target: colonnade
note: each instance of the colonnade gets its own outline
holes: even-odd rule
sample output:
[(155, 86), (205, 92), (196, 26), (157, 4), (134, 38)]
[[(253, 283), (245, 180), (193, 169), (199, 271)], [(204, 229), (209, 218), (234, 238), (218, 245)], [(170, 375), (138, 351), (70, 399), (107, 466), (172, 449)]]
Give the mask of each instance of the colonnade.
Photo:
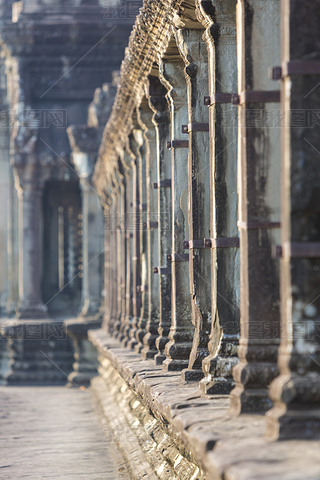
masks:
[[(316, 333), (319, 299), (315, 300), (319, 266), (318, 224), (316, 220), (319, 171), (316, 151), (319, 138), (311, 127), (303, 138), (290, 112), (294, 108), (305, 109), (320, 96), (314, 87), (319, 75), (319, 60), (308, 61), (316, 32), (310, 33), (310, 42), (304, 40), (305, 51), (291, 34), (304, 10), (292, 1), (284, 0), (281, 14), (279, 0), (233, 0), (224, 2), (200, 2), (174, 16), (170, 28), (170, 40), (156, 51), (150, 74), (136, 97), (126, 138), (117, 150), (117, 161), (106, 180), (97, 173), (105, 211), (105, 263), (106, 309), (104, 327), (124, 345), (161, 366), (164, 371), (181, 371), (182, 382), (198, 382), (202, 394), (230, 393), (230, 412), (234, 415), (249, 412), (267, 414), (267, 433), (270, 438), (319, 435), (319, 418), (316, 407), (320, 394), (319, 337)], [(318, 1), (309, 7), (318, 16), (320, 5)]]

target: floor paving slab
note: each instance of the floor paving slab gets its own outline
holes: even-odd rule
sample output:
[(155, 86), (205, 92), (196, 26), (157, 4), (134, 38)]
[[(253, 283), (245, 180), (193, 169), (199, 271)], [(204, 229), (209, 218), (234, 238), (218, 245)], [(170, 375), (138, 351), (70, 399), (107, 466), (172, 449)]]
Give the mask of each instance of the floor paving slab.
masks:
[(108, 432), (104, 432), (93, 406), (90, 390), (83, 390), (64, 387), (8, 387), (0, 386), (0, 480), (40, 479), (57, 480), (121, 480), (127, 479), (125, 466), (110, 438)]

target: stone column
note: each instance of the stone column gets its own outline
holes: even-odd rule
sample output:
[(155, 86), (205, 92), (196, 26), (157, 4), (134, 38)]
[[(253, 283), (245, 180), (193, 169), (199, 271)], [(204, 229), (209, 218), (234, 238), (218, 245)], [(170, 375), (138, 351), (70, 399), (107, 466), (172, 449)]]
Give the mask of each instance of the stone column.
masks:
[(125, 317), (125, 276), (126, 270), (125, 247), (126, 243), (125, 218), (125, 178), (123, 174), (123, 167), (121, 162), (119, 160), (119, 183), (117, 199), (117, 223), (116, 227), (117, 253), (117, 310), (118, 312), (113, 331), (115, 337), (119, 337)]
[(7, 253), (8, 259), (8, 289), (7, 314), (9, 317), (15, 315), (18, 308), (19, 296), (19, 200), (15, 186), (14, 173), (11, 168), (10, 175), (10, 182), (8, 200), (8, 249)]
[(113, 333), (112, 314), (113, 314), (112, 307), (112, 300), (113, 294), (111, 278), (112, 280), (112, 257), (113, 259), (112, 250), (112, 204), (110, 199), (107, 203), (104, 203), (104, 216), (105, 222), (104, 226), (105, 230), (105, 257), (104, 268), (105, 296), (105, 303), (104, 324), (111, 335)]
[[(19, 307), (17, 313), (17, 317), (21, 319), (42, 319), (46, 318), (47, 307), (42, 303), (41, 286), (42, 264), (42, 238), (41, 234), (42, 208), (42, 196), (43, 186), (38, 179), (35, 169), (29, 166), (24, 169), (23, 174), (19, 172), (19, 180), (17, 180), (17, 185), (19, 200), (19, 249), (20, 253), (19, 262)], [(17, 170), (15, 175), (18, 176)]]
[(305, 438), (315, 439), (320, 437), (320, 418), (319, 414), (320, 392), (320, 332), (319, 323), (320, 301), (319, 297), (320, 263), (319, 187), (320, 183), (319, 156), (320, 147), (318, 110), (314, 110), (319, 104), (320, 99), (319, 80), (320, 69), (319, 36), (320, 0), (307, 3), (282, 0), (282, 72), (278, 70), (278, 78), (282, 77), (282, 111), (285, 123), (282, 129), (282, 240), (281, 277), (281, 344), (278, 362), (281, 375), (271, 383), (270, 394), (275, 407), (267, 413), (268, 422), (267, 435), (270, 439)]
[(133, 173), (133, 197), (132, 202), (133, 216), (131, 221), (132, 225), (133, 241), (133, 255), (132, 259), (133, 263), (133, 299), (134, 303), (133, 307), (134, 311), (133, 319), (130, 334), (130, 340), (128, 344), (129, 348), (134, 348), (138, 343), (136, 336), (139, 328), (141, 309), (141, 303), (142, 293), (140, 288), (141, 284), (141, 236), (143, 225), (140, 208), (141, 198), (141, 189), (142, 185), (141, 181), (142, 171), (142, 160), (141, 149), (143, 141), (142, 132), (136, 120), (136, 117), (131, 139), (131, 148), (134, 154), (135, 158)]
[[(141, 160), (139, 172), (139, 205), (137, 206), (139, 213), (139, 241), (140, 249), (139, 253), (140, 265), (140, 285), (136, 286), (140, 295), (140, 315), (135, 336), (137, 343), (135, 347), (135, 351), (140, 353), (142, 350), (144, 345), (143, 340), (146, 333), (146, 326), (148, 321), (149, 307), (149, 298), (148, 275), (149, 268), (148, 261), (148, 235), (147, 212), (147, 184), (150, 188), (150, 184), (146, 176), (147, 166), (147, 151), (146, 140), (144, 133), (145, 125), (141, 119), (141, 103), (137, 112), (137, 120), (140, 128), (135, 130), (134, 133), (136, 141), (140, 146), (140, 152)], [(147, 102), (146, 98), (143, 99), (145, 105)]]
[(158, 228), (159, 265), (154, 266), (154, 274), (160, 276), (160, 320), (156, 345), (158, 352), (155, 358), (157, 364), (162, 364), (165, 359), (164, 349), (168, 340), (168, 336), (171, 325), (171, 270), (167, 266), (167, 257), (171, 250), (171, 178), (170, 153), (166, 147), (169, 136), (169, 125), (168, 106), (165, 96), (167, 91), (161, 84), (157, 76), (150, 78), (150, 106), (154, 112), (153, 120), (156, 127), (157, 176), (154, 180), (153, 187), (158, 193), (158, 217), (159, 215)]
[(125, 316), (119, 337), (120, 340), (125, 346), (129, 340), (134, 312), (133, 299), (133, 263), (132, 258), (134, 254), (133, 246), (134, 228), (132, 224), (133, 214), (133, 193), (134, 189), (133, 178), (133, 171), (135, 168), (135, 157), (128, 145), (124, 153), (124, 160), (128, 168), (125, 173), (125, 177), (126, 187), (125, 192), (126, 196), (125, 201), (125, 220), (126, 242), (126, 269), (125, 276), (126, 292), (125, 296), (126, 300), (125, 312)]
[(100, 313), (101, 307), (102, 273), (103, 256), (104, 252), (103, 243), (103, 220), (102, 209), (96, 193), (91, 184), (87, 179), (80, 177), (80, 183), (82, 195), (83, 236), (83, 303), (80, 315), (84, 317), (93, 317)]
[(143, 339), (142, 357), (145, 359), (154, 357), (157, 352), (155, 341), (157, 337), (160, 319), (160, 276), (153, 273), (153, 269), (155, 265), (159, 265), (159, 242), (158, 229), (159, 225), (158, 192), (153, 187), (154, 180), (157, 176), (156, 130), (153, 121), (154, 112), (150, 108), (147, 102), (143, 100), (140, 109), (140, 118), (143, 123), (146, 149), (146, 169), (145, 176), (146, 194), (147, 210), (146, 214), (147, 232), (147, 283), (149, 300), (148, 303), (148, 318), (146, 326), (146, 333)]
[(119, 304), (119, 294), (121, 287), (121, 282), (119, 282), (120, 271), (118, 260), (118, 251), (120, 247), (118, 240), (119, 233), (118, 224), (119, 218), (118, 209), (119, 201), (117, 180), (113, 177), (111, 180), (113, 188), (112, 195), (112, 206), (110, 212), (111, 216), (110, 223), (110, 265), (110, 272), (108, 288), (110, 288), (111, 296), (110, 300), (111, 304), (111, 309), (110, 326), (112, 335), (115, 336), (120, 322), (121, 312), (121, 307)]
[[(123, 175), (121, 185), (120, 229), (121, 233), (121, 242), (119, 246), (121, 250), (121, 312), (119, 333), (116, 334), (117, 338), (120, 338), (125, 327), (128, 313), (127, 309), (129, 304), (130, 297), (130, 286), (127, 282), (127, 269), (129, 261), (128, 254), (129, 241), (131, 233), (127, 229), (128, 225), (127, 218), (127, 212), (128, 182), (130, 167), (132, 159), (131, 157), (127, 155), (125, 151), (122, 150), (120, 160), (121, 163), (120, 168)], [(128, 294), (129, 298), (127, 298)]]
[[(16, 303), (17, 298), (16, 285), (17, 270), (16, 265), (18, 258), (16, 251), (14, 251), (16, 231), (13, 232), (16, 211), (14, 202), (16, 195), (12, 179), (12, 171), (10, 167), (10, 133), (8, 124), (5, 129), (3, 124), (0, 133), (0, 199), (2, 208), (2, 212), (0, 220), (0, 243), (1, 247), (0, 258), (1, 271), (0, 276), (0, 316), (12, 315), (15, 311), (17, 306)], [(4, 383), (4, 380), (9, 368), (9, 350), (8, 339), (0, 334), (0, 384)], [(9, 110), (6, 96), (6, 92), (2, 87), (0, 91), (1, 95), (0, 105), (2, 111)], [(5, 78), (4, 63), (1, 64), (0, 71), (1, 85), (5, 85)]]
[(112, 293), (110, 285), (111, 271), (111, 254), (110, 243), (111, 239), (110, 230), (111, 215), (110, 212), (111, 208), (110, 205), (110, 201), (106, 194), (102, 201), (104, 212), (104, 230), (105, 228), (104, 245), (105, 249), (104, 254), (104, 277), (105, 299), (105, 303), (103, 325), (106, 330), (111, 334), (111, 328), (110, 321), (112, 313), (111, 310), (111, 301)]
[[(9, 142), (10, 136), (9, 125), (3, 125), (3, 121), (0, 132), (0, 200), (2, 207), (2, 214), (0, 220), (0, 245), (1, 243), (0, 258), (1, 269), (0, 276), (0, 316), (5, 315), (13, 294), (13, 273), (12, 242), (11, 233), (12, 223), (13, 207), (11, 198), (12, 194), (11, 188), (12, 186), (12, 173), (10, 167)], [(0, 107), (2, 111), (9, 110), (6, 100), (6, 91), (0, 87), (1, 100), (0, 101)], [(4, 65), (2, 64), (0, 68), (0, 77), (2, 84), (5, 84)]]
[(172, 201), (172, 251), (168, 257), (168, 262), (171, 266), (172, 288), (172, 319), (168, 342), (165, 349), (166, 359), (163, 364), (164, 370), (182, 370), (188, 367), (189, 357), (192, 346), (194, 328), (192, 321), (191, 303), (189, 281), (189, 256), (183, 249), (185, 239), (189, 238), (188, 211), (188, 172), (187, 163), (189, 142), (182, 134), (181, 127), (188, 115), (187, 102), (187, 92), (184, 74), (184, 64), (181, 59), (177, 47), (170, 46), (170, 56), (166, 56), (160, 66), (160, 79), (168, 91), (167, 97), (170, 102), (170, 135), (167, 146), (171, 151), (171, 179)]
[(185, 248), (189, 249), (189, 265), (190, 287), (192, 306), (192, 319), (195, 329), (192, 348), (190, 355), (188, 368), (182, 372), (182, 378), (187, 381), (197, 381), (203, 377), (202, 368), (202, 361), (209, 353), (207, 348), (209, 339), (211, 314), (210, 310), (211, 302), (211, 293), (210, 250), (205, 240), (210, 238), (210, 196), (208, 110), (204, 105), (203, 98), (208, 89), (208, 74), (207, 53), (205, 45), (202, 40), (203, 30), (201, 25), (197, 23), (197, 29), (186, 28), (176, 31), (177, 42), (181, 56), (185, 64), (185, 71), (187, 90), (188, 116), (182, 127), (182, 133), (187, 134), (189, 139), (188, 174), (189, 236), (186, 240)]
[(137, 179), (140, 166), (140, 158), (137, 151), (137, 146), (132, 135), (129, 138), (129, 153), (132, 159), (127, 201), (127, 228), (129, 235), (129, 258), (127, 274), (128, 290), (130, 293), (131, 312), (129, 316), (126, 331), (126, 337), (123, 344), (133, 349), (137, 342), (133, 334), (136, 332), (140, 309), (140, 295), (137, 291), (137, 287), (140, 283), (139, 258), (139, 226), (137, 225), (138, 215), (137, 205), (139, 202), (139, 192)]
[(103, 218), (101, 206), (99, 200), (95, 191), (90, 183), (82, 177), (80, 183), (82, 195), (83, 235), (83, 304), (80, 316), (85, 317), (92, 317), (100, 314), (101, 308), (102, 274), (103, 254), (104, 254), (103, 241)]
[(203, 361), (202, 367), (205, 377), (200, 383), (201, 390), (206, 393), (229, 393), (234, 384), (232, 377), (232, 368), (237, 362), (237, 349), (239, 338), (239, 302), (240, 290), (238, 234), (237, 222), (238, 214), (237, 181), (237, 109), (231, 102), (237, 91), (236, 24), (236, 0), (226, 3), (214, 2), (215, 13), (206, 13), (199, 2), (199, 18), (206, 29), (204, 36), (208, 51), (209, 71), (208, 94), (204, 100), (209, 109), (210, 155), (210, 176), (211, 182), (210, 221), (213, 241), (211, 253), (211, 295), (212, 305), (211, 332), (208, 347), (210, 353)]
[[(268, 76), (268, 68), (279, 60), (280, 31), (279, 22), (280, 15), (279, 0), (269, 0), (267, 3), (261, 0), (238, 0), (237, 8), (238, 62), (238, 100), (239, 107), (238, 154), (239, 226), (240, 235), (241, 331), (239, 350), (239, 363), (232, 372), (237, 386), (231, 393), (231, 409), (234, 414), (249, 412), (262, 412), (272, 407), (268, 394), (268, 386), (277, 373), (277, 358), (279, 339), (279, 282), (278, 261), (272, 257), (272, 246), (277, 240), (279, 235), (280, 205), (280, 128), (274, 128), (272, 123), (279, 109), (279, 89), (275, 92), (275, 86)], [(257, 46), (263, 44), (263, 55)]]
[(72, 150), (72, 161), (79, 176), (81, 192), (82, 216), (82, 255), (83, 259), (82, 282), (82, 303), (79, 318), (64, 321), (66, 331), (73, 341), (75, 361), (73, 365), (73, 371), (69, 376), (69, 384), (89, 384), (91, 378), (97, 373), (97, 353), (87, 338), (88, 329), (100, 328), (101, 324), (102, 309), (101, 300), (103, 273), (104, 245), (104, 228), (102, 208), (96, 189), (92, 182), (92, 176), (98, 150), (100, 135), (98, 129), (85, 126), (73, 126), (68, 128), (68, 134)]

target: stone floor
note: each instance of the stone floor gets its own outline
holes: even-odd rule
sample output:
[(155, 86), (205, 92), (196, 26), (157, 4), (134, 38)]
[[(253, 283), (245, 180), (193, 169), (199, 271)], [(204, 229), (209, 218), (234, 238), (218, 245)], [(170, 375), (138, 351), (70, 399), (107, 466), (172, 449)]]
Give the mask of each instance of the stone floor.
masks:
[(79, 480), (107, 480), (128, 479), (123, 461), (119, 456), (107, 431), (104, 432), (92, 404), (92, 397), (88, 390), (72, 389), (65, 387), (0, 387), (0, 479), (17, 480), (28, 478), (35, 480), (40, 479)]

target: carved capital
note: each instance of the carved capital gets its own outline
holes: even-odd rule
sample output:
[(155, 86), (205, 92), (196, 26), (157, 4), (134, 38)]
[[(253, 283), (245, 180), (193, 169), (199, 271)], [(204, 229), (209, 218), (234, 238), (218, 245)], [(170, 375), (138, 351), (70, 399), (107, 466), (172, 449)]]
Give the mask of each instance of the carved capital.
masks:
[(158, 77), (150, 76), (149, 81), (147, 92), (147, 97), (150, 109), (154, 112), (153, 119), (154, 124), (158, 125), (168, 121), (169, 120), (168, 109), (168, 103), (166, 98), (167, 90), (161, 83)]
[(155, 142), (156, 138), (155, 125), (154, 127), (153, 119), (154, 113), (149, 106), (148, 101), (146, 97), (144, 97), (137, 112), (137, 117), (139, 125), (143, 129), (145, 138), (150, 142)]
[(88, 116), (88, 125), (92, 127), (99, 128), (103, 128), (107, 122), (109, 118), (115, 98), (119, 76), (118, 72), (114, 72), (114, 77), (112, 83), (105, 83), (102, 87), (95, 90), (94, 97), (89, 107)]
[(67, 132), (71, 147), (73, 152), (77, 152), (93, 153), (97, 154), (100, 145), (101, 139), (101, 135), (100, 131), (96, 128), (85, 125), (77, 126), (73, 125), (67, 128)]
[(199, 21), (206, 29), (203, 38), (208, 47), (217, 41), (225, 43), (234, 43), (236, 40), (236, 0), (228, 0), (224, 1), (218, 0), (207, 1), (197, 0), (196, 14)]

